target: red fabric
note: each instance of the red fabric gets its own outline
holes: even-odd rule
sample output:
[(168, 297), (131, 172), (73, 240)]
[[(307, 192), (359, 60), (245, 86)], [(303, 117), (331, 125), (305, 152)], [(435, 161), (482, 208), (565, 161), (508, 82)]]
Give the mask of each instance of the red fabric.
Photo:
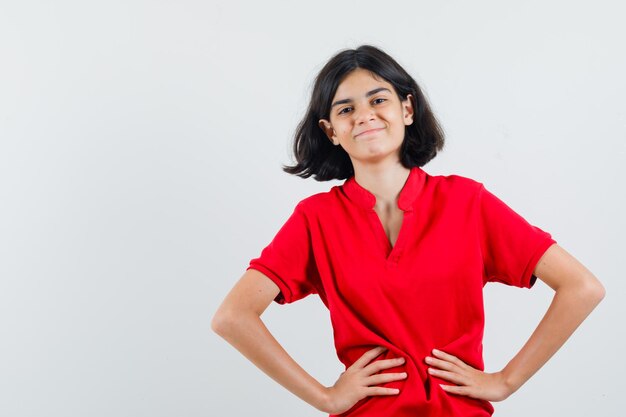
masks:
[(493, 281), (524, 288), (531, 288), (536, 278), (532, 273), (540, 257), (555, 241), (550, 234), (529, 223), (476, 181), (459, 175), (433, 176), (414, 166), (400, 193), (398, 203), (404, 214), (401, 230), (393, 249), (374, 210), (375, 196), (350, 177), (341, 185), (303, 199), (258, 258), (252, 259), (247, 269), (253, 268), (265, 274), (277, 284), (281, 291), (274, 301), (280, 304), (291, 303), (311, 294), (318, 294), (330, 312), (337, 357), (347, 368), (369, 349), (380, 345), (389, 348), (375, 360), (399, 357), (406, 357), (406, 364), (382, 372), (408, 372), (407, 379), (378, 385), (401, 389), (398, 395), (366, 397), (340, 416), (363, 417), (489, 416), (494, 412), (490, 402), (446, 393), (438, 384), (453, 384), (429, 374), (424, 359), (436, 348), (456, 356), (470, 365), (483, 370), (482, 343), (484, 324), (483, 287), (486, 282)]

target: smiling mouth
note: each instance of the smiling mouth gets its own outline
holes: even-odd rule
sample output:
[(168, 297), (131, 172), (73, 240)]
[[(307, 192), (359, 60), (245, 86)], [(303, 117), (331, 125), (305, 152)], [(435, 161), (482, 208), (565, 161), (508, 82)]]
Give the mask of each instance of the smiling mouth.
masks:
[(359, 134), (354, 137), (358, 137), (367, 136), (376, 133), (384, 129), (385, 128), (375, 128), (377, 129), (372, 129), (362, 132)]

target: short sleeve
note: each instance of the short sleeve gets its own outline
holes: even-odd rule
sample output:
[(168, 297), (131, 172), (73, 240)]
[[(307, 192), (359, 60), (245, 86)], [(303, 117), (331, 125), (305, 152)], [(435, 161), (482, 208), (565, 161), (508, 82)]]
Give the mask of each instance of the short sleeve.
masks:
[(502, 201), (490, 192), (481, 183), (478, 195), (478, 223), (484, 269), (484, 282), (500, 282), (508, 285), (531, 289), (537, 278), (533, 272), (540, 258), (550, 246), (556, 242), (549, 233), (531, 224)]
[(306, 215), (300, 202), (269, 244), (262, 250), (260, 256), (251, 260), (247, 269), (254, 269), (261, 272), (271, 279), (280, 288), (280, 292), (274, 300), (279, 304), (291, 303), (312, 294), (318, 294), (317, 283), (319, 281), (318, 274), (314, 258), (310, 232)]

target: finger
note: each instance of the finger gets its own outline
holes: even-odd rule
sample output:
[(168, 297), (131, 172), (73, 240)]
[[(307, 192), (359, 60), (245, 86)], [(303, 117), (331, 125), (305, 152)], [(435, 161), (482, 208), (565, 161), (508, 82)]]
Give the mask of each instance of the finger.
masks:
[(370, 387), (365, 391), (367, 396), (376, 395), (397, 395), (400, 391), (400, 390), (396, 388), (374, 387)]
[(450, 393), (458, 395), (463, 395), (468, 396), (469, 394), (469, 390), (467, 387), (457, 386), (447, 385), (443, 384), (439, 384), (442, 389), (447, 392)]
[(456, 365), (450, 362), (435, 358), (430, 357), (426, 357), (425, 362), (430, 365), (445, 370), (450, 371), (454, 371), (455, 369), (459, 369)]
[(436, 349), (433, 349), (432, 351), (434, 355), (442, 359), (452, 363), (460, 367), (462, 367), (466, 366), (466, 364), (455, 356), (452, 355)]
[(469, 381), (468, 378), (463, 375), (457, 373), (446, 371), (440, 370), (433, 368), (428, 368), (428, 372), (432, 375), (460, 385), (468, 385)]
[(366, 378), (366, 384), (369, 386), (389, 382), (406, 379), (407, 377), (407, 373), (385, 373), (381, 374), (378, 374), (370, 376)]
[(396, 358), (380, 360), (373, 362), (368, 365), (363, 369), (369, 374), (373, 374), (385, 369), (387, 369), (399, 366), (405, 363), (404, 358), (400, 357), (401, 358)]
[(362, 368), (366, 366), (370, 362), (388, 349), (385, 347), (380, 346), (366, 352), (350, 366), (350, 368), (355, 367)]

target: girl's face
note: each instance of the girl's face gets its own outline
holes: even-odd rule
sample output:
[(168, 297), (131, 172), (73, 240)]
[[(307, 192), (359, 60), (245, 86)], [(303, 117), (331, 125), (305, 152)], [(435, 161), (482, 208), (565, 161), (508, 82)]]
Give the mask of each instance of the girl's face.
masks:
[(413, 123), (413, 106), (409, 95), (401, 102), (392, 85), (381, 78), (377, 79), (367, 70), (357, 68), (346, 76), (337, 89), (332, 101), (330, 112), (330, 120), (320, 119), (319, 124), (329, 138), (335, 145), (340, 146), (348, 153), (354, 166), (364, 163), (373, 163), (390, 158), (395, 162), (400, 160), (400, 148), (404, 139), (405, 127)]

